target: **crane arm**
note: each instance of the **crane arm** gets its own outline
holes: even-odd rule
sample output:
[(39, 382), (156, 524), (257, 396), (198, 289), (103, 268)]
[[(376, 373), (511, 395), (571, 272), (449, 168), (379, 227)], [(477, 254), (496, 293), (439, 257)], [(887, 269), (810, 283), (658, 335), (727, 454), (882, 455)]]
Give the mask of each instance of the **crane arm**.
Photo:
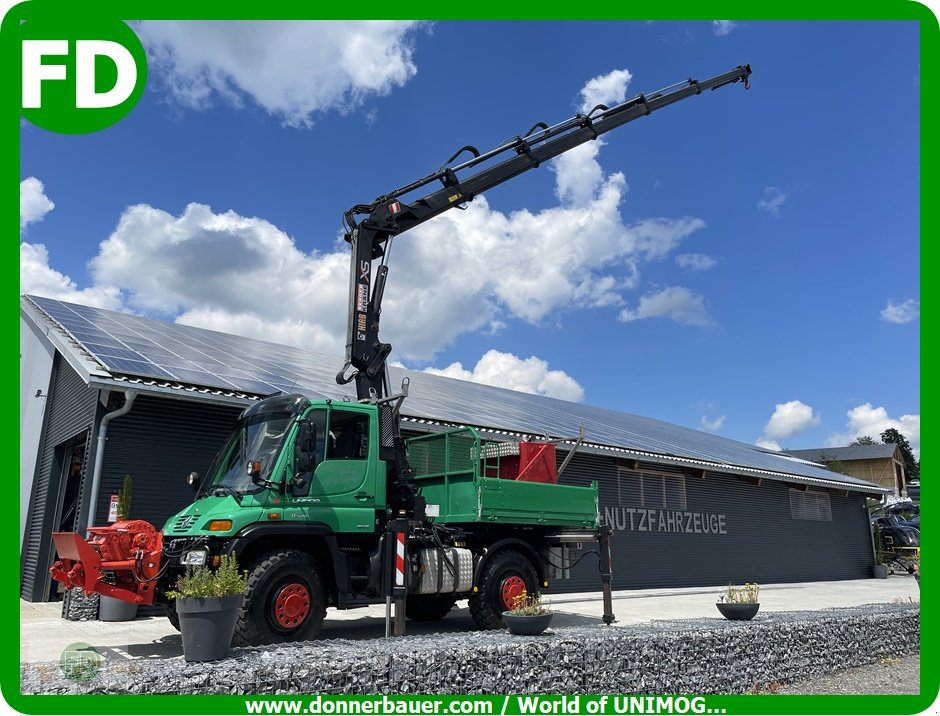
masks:
[[(612, 107), (600, 104), (586, 114), (580, 114), (552, 126), (541, 123), (484, 153), (471, 146), (462, 147), (436, 172), (385, 194), (366, 204), (355, 205), (344, 215), (347, 232), (345, 238), (352, 246), (345, 364), (337, 376), (337, 383), (348, 383), (355, 378), (359, 400), (377, 400), (390, 395), (385, 361), (392, 347), (378, 339), (381, 305), (388, 268), (384, 259), (391, 239), (454, 207), (462, 206), (478, 195), (611, 130), (684, 99), (737, 82), (749, 87), (750, 65), (741, 65), (729, 71), (702, 81), (690, 79), (648, 95), (640, 94)], [(441, 186), (414, 200), (405, 201), (406, 197), (436, 182)], [(452, 167), (451, 162), (467, 152), (472, 157)], [(373, 262), (383, 259), (374, 272)]]

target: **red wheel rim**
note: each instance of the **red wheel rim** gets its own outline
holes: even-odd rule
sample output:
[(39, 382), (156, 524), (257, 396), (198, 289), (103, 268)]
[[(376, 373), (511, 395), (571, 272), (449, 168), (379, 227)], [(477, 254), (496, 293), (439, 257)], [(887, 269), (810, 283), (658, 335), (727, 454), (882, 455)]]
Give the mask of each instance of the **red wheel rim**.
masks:
[(274, 604), (274, 619), (281, 628), (294, 628), (303, 622), (310, 610), (310, 595), (306, 586), (301, 583), (291, 583), (282, 587), (275, 597)]
[(503, 581), (501, 587), (501, 595), (505, 609), (512, 610), (514, 599), (527, 591), (525, 582), (520, 576), (510, 576)]

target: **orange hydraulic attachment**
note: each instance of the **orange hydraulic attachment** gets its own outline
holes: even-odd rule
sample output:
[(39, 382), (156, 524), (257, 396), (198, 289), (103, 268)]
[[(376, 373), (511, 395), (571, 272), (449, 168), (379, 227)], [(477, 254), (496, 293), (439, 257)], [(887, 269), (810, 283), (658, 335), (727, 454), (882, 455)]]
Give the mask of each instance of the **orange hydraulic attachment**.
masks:
[(162, 533), (145, 520), (120, 521), (106, 527), (94, 527), (87, 529), (91, 537), (88, 542), (75, 532), (54, 532), (52, 536), (59, 559), (50, 570), (53, 578), (69, 588), (80, 587), (86, 594), (97, 593), (132, 603), (153, 605), (155, 581), (159, 573), (162, 553)]

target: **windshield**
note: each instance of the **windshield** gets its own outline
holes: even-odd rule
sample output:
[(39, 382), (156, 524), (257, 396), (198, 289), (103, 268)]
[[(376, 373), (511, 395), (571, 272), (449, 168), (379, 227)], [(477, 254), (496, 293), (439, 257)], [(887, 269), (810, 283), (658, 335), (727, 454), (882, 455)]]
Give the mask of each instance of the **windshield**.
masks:
[(230, 488), (242, 494), (263, 489), (253, 483), (248, 470), (248, 462), (259, 461), (261, 465), (260, 478), (269, 480), (280, 449), (293, 417), (289, 414), (275, 413), (268, 413), (243, 418), (210, 469), (207, 492), (211, 494), (216, 489)]

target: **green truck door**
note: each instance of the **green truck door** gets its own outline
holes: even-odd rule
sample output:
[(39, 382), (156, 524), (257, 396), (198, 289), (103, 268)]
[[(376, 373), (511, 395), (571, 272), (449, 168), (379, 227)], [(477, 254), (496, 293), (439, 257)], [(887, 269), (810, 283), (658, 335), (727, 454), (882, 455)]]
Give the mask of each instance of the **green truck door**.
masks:
[(374, 531), (377, 492), (375, 482), (377, 473), (371, 456), (376, 449), (371, 444), (371, 412), (343, 407), (333, 407), (326, 410), (314, 410), (307, 416), (317, 427), (317, 455), (322, 457), (315, 469), (307, 496), (294, 498), (294, 508), (288, 511), (289, 519), (298, 519), (328, 524), (336, 532), (347, 533), (351, 532), (370, 533)]

